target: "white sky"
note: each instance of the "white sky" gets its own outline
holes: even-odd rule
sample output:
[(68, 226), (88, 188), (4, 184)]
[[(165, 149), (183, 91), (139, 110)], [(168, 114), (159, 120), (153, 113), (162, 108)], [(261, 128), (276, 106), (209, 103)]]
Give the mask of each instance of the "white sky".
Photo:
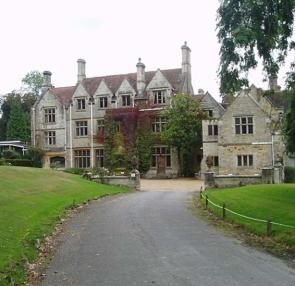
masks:
[[(86, 73), (87, 77), (99, 76), (112, 74), (136, 72), (137, 59), (141, 57), (147, 71), (151, 70), (181, 67), (181, 46), (185, 40), (191, 49), (193, 87), (196, 93), (199, 88), (210, 92), (215, 98), (219, 99), (217, 71), (219, 60), (219, 48), (216, 36), (216, 13), (219, 0), (198, 1), (194, 0), (171, 1), (167, 0), (78, 0), (10, 0), (1, 2), (0, 23), (0, 33), (1, 37), (0, 94), (4, 94), (21, 87), (21, 80), (28, 71), (37, 70), (42, 71), (49, 70), (53, 73), (52, 82), (55, 86), (67, 86), (76, 84), (77, 67), (76, 60), (81, 57), (86, 60)], [(266, 83), (262, 83), (260, 73), (256, 73), (252, 78), (252, 82), (261, 87), (266, 87)]]

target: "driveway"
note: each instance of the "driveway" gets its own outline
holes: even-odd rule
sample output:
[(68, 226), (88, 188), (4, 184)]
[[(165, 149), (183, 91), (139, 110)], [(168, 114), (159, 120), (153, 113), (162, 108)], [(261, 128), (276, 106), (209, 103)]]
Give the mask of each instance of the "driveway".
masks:
[[(143, 191), (97, 201), (91, 204), (69, 222), (64, 233), (61, 238), (61, 243), (48, 269), (44, 285), (71, 285), (88, 286), (103, 285), (114, 286), (118, 285), (127, 286), (137, 285), (186, 286), (250, 286), (295, 286), (295, 271), (287, 266), (284, 262), (272, 256), (243, 245), (236, 239), (227, 237), (213, 227), (192, 214), (190, 207), (192, 192), (196, 185), (190, 181), (191, 187), (184, 191), (182, 182), (178, 190), (176, 182), (172, 183), (170, 192), (164, 185), (159, 188), (165, 192)], [(150, 189), (156, 182), (143, 181), (143, 189)], [(159, 185), (163, 184), (158, 180)]]
[(205, 186), (204, 185), (203, 181), (194, 179), (187, 178), (189, 179), (168, 179), (162, 180), (156, 179), (150, 180), (152, 179), (141, 179), (141, 190), (144, 191), (175, 191), (188, 192), (192, 192), (199, 191), (201, 187)]

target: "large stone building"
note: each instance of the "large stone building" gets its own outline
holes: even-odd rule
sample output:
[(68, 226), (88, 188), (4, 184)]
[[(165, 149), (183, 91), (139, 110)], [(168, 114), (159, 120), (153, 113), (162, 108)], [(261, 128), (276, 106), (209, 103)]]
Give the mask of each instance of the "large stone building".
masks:
[(270, 80), (270, 91), (266, 92), (257, 88), (253, 85), (248, 89), (242, 90), (239, 94), (229, 106), (211, 119), (203, 121), (203, 151), (202, 174), (209, 168), (206, 165), (206, 158), (210, 157), (213, 164), (213, 171), (218, 175), (256, 175), (261, 174), (262, 168), (274, 166), (279, 163), (288, 164), (281, 132), (281, 120), (287, 108), (287, 101), (284, 95), (280, 90), (276, 83), (276, 79)]
[[(181, 47), (182, 57), (182, 63), (181, 68), (145, 72), (145, 65), (139, 60), (136, 66), (137, 71), (133, 73), (87, 78), (85, 71), (85, 60), (78, 59), (78, 76), (76, 85), (65, 87), (53, 87), (51, 83), (51, 75), (49, 71), (44, 72), (44, 82), (42, 95), (35, 104), (32, 110), (32, 144), (45, 150), (44, 167), (48, 167), (57, 161), (66, 167), (99, 167), (104, 166), (104, 140), (99, 140), (99, 135), (104, 131), (104, 118), (110, 111), (118, 110), (122, 113), (136, 110), (141, 114), (145, 113), (152, 114), (150, 125), (151, 131), (156, 135), (160, 133), (165, 124), (165, 120), (160, 113), (164, 108), (170, 105), (171, 97), (177, 93), (185, 93), (194, 95), (191, 79), (191, 72), (190, 49), (186, 43)], [(147, 177), (161, 176), (174, 177), (178, 175), (178, 164), (176, 152), (160, 141), (153, 148), (150, 170), (146, 173)], [(200, 90), (200, 94), (196, 96), (201, 102), (205, 109), (212, 110), (211, 101), (216, 105), (218, 114), (222, 111), (222, 107), (209, 95)], [(199, 156), (196, 163), (196, 172), (200, 169), (201, 156)]]

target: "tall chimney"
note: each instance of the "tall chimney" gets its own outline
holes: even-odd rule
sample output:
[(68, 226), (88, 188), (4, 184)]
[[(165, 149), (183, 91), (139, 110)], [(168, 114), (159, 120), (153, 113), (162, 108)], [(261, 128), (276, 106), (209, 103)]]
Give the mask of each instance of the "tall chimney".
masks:
[(49, 71), (44, 71), (43, 73), (43, 77), (42, 92), (45, 92), (52, 87), (51, 80), (52, 73)]
[(187, 42), (185, 41), (183, 46), (181, 47), (182, 51), (182, 74), (187, 73), (191, 74), (191, 61), (190, 57), (191, 49), (187, 46)]
[(182, 82), (183, 80), (182, 92), (188, 94), (194, 94), (194, 93), (191, 81), (191, 61), (190, 57), (191, 49), (187, 46), (187, 42), (185, 41), (183, 46), (181, 47), (182, 51)]
[(77, 60), (78, 66), (78, 73), (77, 80), (78, 78), (78, 83), (82, 82), (84, 78), (85, 80), (86, 76), (85, 71), (86, 61), (83, 59), (79, 59)]
[(280, 88), (278, 88), (277, 79), (278, 79), (277, 75), (271, 75), (269, 78), (269, 89), (275, 91), (276, 91)]
[(141, 62), (141, 58), (139, 58), (138, 61), (137, 66), (136, 64), (137, 70), (137, 88), (138, 94), (139, 96), (143, 96), (144, 91), (145, 87), (145, 65)]

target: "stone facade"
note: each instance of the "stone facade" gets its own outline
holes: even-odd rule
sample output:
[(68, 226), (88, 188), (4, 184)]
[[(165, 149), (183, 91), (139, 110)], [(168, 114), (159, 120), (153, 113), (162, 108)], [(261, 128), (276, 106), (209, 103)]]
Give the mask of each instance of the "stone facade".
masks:
[(278, 162), (282, 163), (285, 149), (280, 131), (280, 120), (285, 107), (281, 104), (274, 104), (273, 97), (279, 98), (282, 93), (278, 91), (273, 91), (270, 96), (264, 95), (264, 92), (253, 85), (248, 89), (242, 90), (239, 94), (227, 109), (223, 111), (220, 117), (210, 120), (203, 121), (203, 152), (202, 173), (205, 173), (207, 169), (205, 162), (208, 156), (212, 156), (213, 160), (213, 171), (218, 175), (244, 175), (251, 176), (260, 175), (264, 167), (274, 166)]
[[(86, 61), (78, 59), (78, 71), (77, 82), (74, 86), (54, 88), (51, 84), (51, 72), (45, 71), (44, 77), (43, 93), (32, 109), (32, 144), (46, 151), (44, 162), (44, 167), (48, 167), (58, 161), (67, 168), (74, 167), (102, 167), (104, 163), (104, 144), (96, 139), (98, 133), (103, 131), (104, 125), (104, 118), (109, 110), (123, 109), (137, 109), (141, 112), (152, 112), (154, 116), (160, 116), (160, 112), (170, 105), (171, 98), (177, 93), (187, 93), (194, 95), (191, 80), (190, 48), (185, 44), (181, 47), (182, 59), (181, 68), (167, 70), (145, 71), (145, 67), (140, 58), (137, 64), (135, 73), (88, 78), (86, 76)], [(178, 173), (178, 163), (176, 151), (160, 143), (154, 147), (154, 164), (147, 173), (146, 177), (176, 177)], [(205, 107), (209, 109), (212, 98), (209, 94), (201, 94), (196, 95)], [(160, 156), (165, 157), (160, 172), (159, 168)], [(160, 130), (152, 130), (158, 133)]]

